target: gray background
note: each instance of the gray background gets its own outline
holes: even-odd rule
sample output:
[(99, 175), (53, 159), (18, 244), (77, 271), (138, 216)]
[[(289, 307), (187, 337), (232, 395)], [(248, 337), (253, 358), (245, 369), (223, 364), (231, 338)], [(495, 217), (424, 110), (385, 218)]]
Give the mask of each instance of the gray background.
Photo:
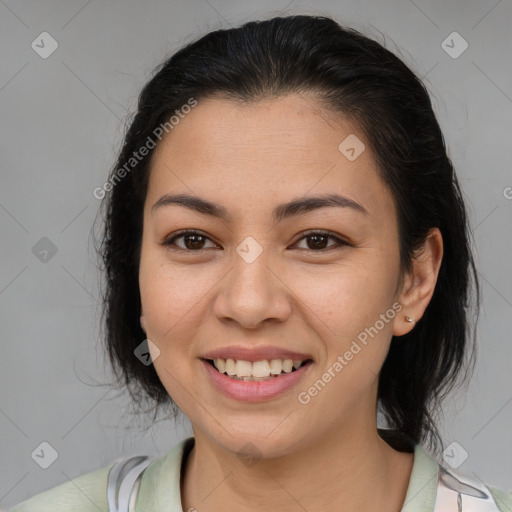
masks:
[[(222, 0), (158, 1), (112, 1), (88, 0), (30, 2), (0, 0), (1, 67), (0, 85), (2, 178), (0, 193), (0, 217), (2, 225), (0, 296), (2, 338), (0, 424), (2, 434), (0, 482), (0, 502), (4, 509), (34, 494), (110, 463), (118, 456), (138, 453), (161, 454), (190, 432), (187, 422), (162, 422), (143, 434), (126, 414), (126, 398), (98, 385), (110, 376), (99, 345), (98, 278), (93, 247), (89, 236), (99, 205), (91, 191), (104, 183), (122, 138), (126, 116), (133, 108), (139, 91), (163, 56), (210, 30), (233, 26), (254, 18), (265, 18), (280, 14), (305, 13), (327, 15), (378, 40), (403, 58), (426, 82), (452, 158), (470, 207), (479, 271), (483, 287), (483, 307), (478, 331), (479, 359), (468, 392), (454, 395), (446, 405), (442, 427), (445, 444), (456, 441), (454, 456), (469, 455), (461, 468), (500, 488), (512, 489), (512, 400), (511, 371), (512, 288), (510, 223), (512, 208), (511, 170), (512, 80), (509, 57), (512, 53), (512, 4), (503, 0), (431, 2), (424, 0), (343, 0), (310, 2), (263, 0), (258, 3)], [(58, 459), (46, 470), (37, 465), (30, 454), (45, 440), (58, 452)], [(30, 45), (46, 30), (60, 45), (52, 55), (43, 60)], [(441, 43), (455, 30), (468, 42), (468, 49), (455, 59), (444, 50)], [(50, 239), (58, 252), (35, 255), (50, 243), (42, 237)], [(461, 41), (447, 43), (459, 51)]]

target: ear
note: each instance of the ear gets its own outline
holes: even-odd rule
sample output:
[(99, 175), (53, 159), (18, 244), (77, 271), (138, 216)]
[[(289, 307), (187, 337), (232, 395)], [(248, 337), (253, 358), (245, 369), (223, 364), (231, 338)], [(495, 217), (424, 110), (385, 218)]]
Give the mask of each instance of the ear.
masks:
[[(396, 317), (393, 327), (393, 335), (397, 336), (401, 336), (408, 333), (414, 328), (414, 324), (422, 317), (432, 297), (437, 281), (443, 255), (443, 242), (441, 233), (438, 228), (432, 228), (429, 232), (422, 248), (413, 256), (412, 263), (412, 271), (405, 276), (403, 285), (398, 300), (402, 304), (403, 308), (400, 315)], [(412, 318), (414, 321), (407, 321), (407, 317)]]

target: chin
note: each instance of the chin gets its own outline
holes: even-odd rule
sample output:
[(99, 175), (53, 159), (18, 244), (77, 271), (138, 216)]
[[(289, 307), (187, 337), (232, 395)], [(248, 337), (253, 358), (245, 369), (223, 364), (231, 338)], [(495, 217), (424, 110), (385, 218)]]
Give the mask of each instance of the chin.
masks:
[[(230, 421), (229, 426), (226, 430), (217, 424), (215, 426), (211, 425), (205, 435), (217, 445), (223, 449), (240, 457), (248, 456), (254, 458), (276, 458), (291, 454), (304, 445), (304, 432), (299, 425), (293, 424), (284, 425), (282, 416), (278, 420), (270, 422), (261, 420), (257, 423), (253, 420), (247, 419), (234, 422)], [(302, 432), (300, 436), (296, 436), (298, 432)]]

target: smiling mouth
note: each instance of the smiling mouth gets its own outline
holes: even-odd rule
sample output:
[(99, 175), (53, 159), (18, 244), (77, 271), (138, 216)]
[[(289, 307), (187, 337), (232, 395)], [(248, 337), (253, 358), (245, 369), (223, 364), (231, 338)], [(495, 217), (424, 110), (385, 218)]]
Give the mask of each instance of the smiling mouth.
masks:
[(306, 366), (312, 363), (311, 359), (302, 360), (280, 359), (263, 360), (254, 362), (243, 360), (217, 358), (215, 359), (203, 359), (220, 373), (225, 375), (234, 380), (245, 381), (265, 381), (272, 380), (281, 376), (293, 373)]

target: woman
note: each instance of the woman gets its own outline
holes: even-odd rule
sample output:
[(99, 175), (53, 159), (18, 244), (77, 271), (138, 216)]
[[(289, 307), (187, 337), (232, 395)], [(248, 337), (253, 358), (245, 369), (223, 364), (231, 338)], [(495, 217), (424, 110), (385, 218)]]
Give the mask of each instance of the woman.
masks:
[[(212, 32), (174, 54), (144, 88), (121, 153), (107, 183), (95, 191), (107, 207), (102, 249), (106, 278), (104, 323), (108, 353), (120, 383), (126, 385), (136, 402), (182, 411), (190, 420), (195, 434), (158, 459), (122, 460), (27, 500), (12, 511), (68, 510), (215, 511), (293, 510), (396, 511), (512, 510), (512, 495), (440, 467), (421, 445), (440, 450), (440, 440), (435, 421), (441, 398), (473, 364), (467, 305), (478, 305), (478, 282), (470, 247), (464, 201), (425, 87), (404, 63), (377, 43), (324, 17), (295, 16), (248, 23), (239, 28)], [(377, 428), (378, 411), (386, 422), (386, 429)]]

